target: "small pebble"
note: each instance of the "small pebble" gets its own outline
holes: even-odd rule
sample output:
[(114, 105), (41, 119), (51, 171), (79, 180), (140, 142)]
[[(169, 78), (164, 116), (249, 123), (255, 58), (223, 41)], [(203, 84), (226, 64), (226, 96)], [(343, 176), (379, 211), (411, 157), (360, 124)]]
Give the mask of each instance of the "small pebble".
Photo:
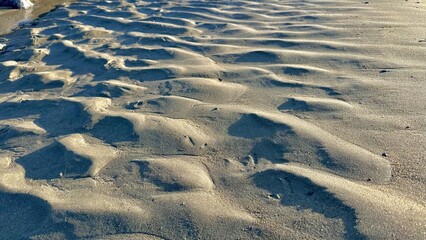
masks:
[(382, 153), (383, 158), (384, 157), (387, 157), (388, 155), (388, 154), (384, 152), (385, 153)]
[(278, 194), (271, 194), (267, 196), (270, 198), (279, 200), (280, 199), (280, 195)]
[(250, 155), (249, 155), (245, 157), (240, 161), (244, 164), (242, 165), (244, 165), (248, 167), (252, 167), (255, 166), (255, 162), (253, 157)]
[(130, 103), (128, 107), (130, 109), (138, 109), (142, 107), (143, 103), (142, 101), (138, 101), (136, 102)]

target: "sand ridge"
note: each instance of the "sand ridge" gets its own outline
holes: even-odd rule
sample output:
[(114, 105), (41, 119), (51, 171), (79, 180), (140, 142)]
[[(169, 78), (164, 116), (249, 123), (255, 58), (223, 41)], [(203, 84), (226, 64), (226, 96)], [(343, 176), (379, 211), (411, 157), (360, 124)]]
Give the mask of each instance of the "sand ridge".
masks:
[(88, 0), (63, 6), (10, 34), (0, 55), (0, 202), (11, 210), (0, 210), (0, 238), (65, 239), (361, 239), (372, 238), (397, 239), (423, 239), (426, 235), (424, 173), (425, 122), (423, 106), (414, 99), (422, 95), (426, 54), (423, 43), (387, 30), (388, 25), (409, 28), (418, 40), (426, 23), (419, 21), (420, 26), (411, 25), (407, 14), (396, 15), (397, 9), (412, 10), (417, 18), (426, 12), (425, 5), (405, 2), (396, 6), (380, 1), (369, 4), (355, 1), (248, 1), (142, 1), (124, 0), (104, 1)]

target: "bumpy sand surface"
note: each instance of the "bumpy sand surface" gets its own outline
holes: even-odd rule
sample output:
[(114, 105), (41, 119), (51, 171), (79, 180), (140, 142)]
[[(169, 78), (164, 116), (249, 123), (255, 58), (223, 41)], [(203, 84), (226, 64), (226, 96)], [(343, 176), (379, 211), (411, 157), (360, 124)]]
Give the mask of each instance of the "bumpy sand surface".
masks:
[[(9, 33), (14, 29), (16, 29), (19, 25), (19, 23), (24, 23), (36, 18), (50, 11), (60, 4), (73, 2), (75, 0), (30, 0), (35, 5), (27, 10), (21, 9), (22, 10), (17, 9), (13, 9), (9, 7), (1, 6), (0, 7), (0, 35), (3, 35)], [(0, 38), (0, 45), (2, 42)], [(1, 0), (0, 1), (0, 5), (1, 5)]]
[(103, 1), (80, 1), (60, 8), (6, 36), (0, 58), (0, 239), (73, 239), (422, 239), (426, 239), (426, 17), (425, 2), (401, 1), (332, 1), (317, 0), (295, 1), (276, 0), (254, 1), (135, 1), (131, 0)]

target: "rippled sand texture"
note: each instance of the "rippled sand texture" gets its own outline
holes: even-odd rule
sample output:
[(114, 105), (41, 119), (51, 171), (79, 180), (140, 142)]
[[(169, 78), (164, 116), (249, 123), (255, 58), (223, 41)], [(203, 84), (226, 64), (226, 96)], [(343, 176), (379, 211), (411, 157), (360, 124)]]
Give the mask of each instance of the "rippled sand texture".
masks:
[(121, 0), (117, 1), (80, 1), (52, 12), (8, 36), (8, 41), (0, 56), (0, 237), (7, 239), (22, 238), (47, 239), (57, 238), (120, 239), (313, 239), (424, 239), (426, 230), (425, 179), (425, 109), (426, 44), (425, 21), (426, 6), (422, 3), (395, 1), (365, 3), (354, 1), (141, 1)]
[[(18, 27), (20, 23), (30, 22), (33, 19), (37, 18), (46, 13), (53, 10), (57, 6), (61, 4), (66, 3), (72, 2), (75, 0), (30, 0), (35, 5), (28, 9), (13, 9), (6, 7), (0, 7), (0, 35), (4, 35), (11, 32), (14, 29)], [(2, 42), (0, 39), (0, 45)]]

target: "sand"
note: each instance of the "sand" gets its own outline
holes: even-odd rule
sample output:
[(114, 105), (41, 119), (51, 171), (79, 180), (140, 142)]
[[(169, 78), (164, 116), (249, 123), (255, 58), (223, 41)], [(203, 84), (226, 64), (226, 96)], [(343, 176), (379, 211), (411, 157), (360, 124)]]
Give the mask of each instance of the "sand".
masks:
[(0, 55), (0, 239), (352, 239), (426, 239), (426, 96), (426, 4), (421, 1), (329, 1), (317, 0), (295, 1), (132, 1), (128, 0), (106, 1), (90, 0), (66, 4), (3, 37)]
[(31, 1), (34, 5), (34, 6), (25, 10), (25, 9), (20, 10), (16, 9), (12, 9), (7, 7), (0, 7), (0, 36), (9, 33), (14, 29), (18, 28), (20, 23), (23, 24), (27, 23), (54, 9), (55, 7), (64, 3), (69, 3), (75, 0), (33, 0)]

